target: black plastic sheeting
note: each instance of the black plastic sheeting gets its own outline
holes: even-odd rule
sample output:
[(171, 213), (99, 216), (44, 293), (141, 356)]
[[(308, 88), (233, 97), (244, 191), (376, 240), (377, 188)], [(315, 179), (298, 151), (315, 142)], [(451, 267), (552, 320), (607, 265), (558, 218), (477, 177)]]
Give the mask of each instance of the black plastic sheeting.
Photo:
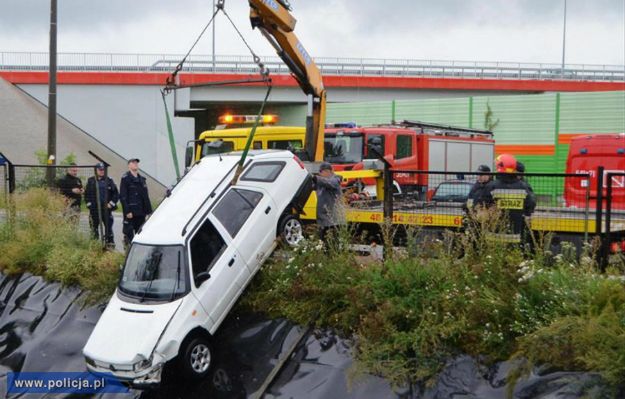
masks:
[[(506, 375), (512, 364), (508, 361), (489, 368), (480, 365), (472, 358), (464, 356), (451, 360), (432, 387), (410, 386), (393, 389), (385, 380), (371, 376), (349, 378), (351, 364), (351, 342), (338, 337), (331, 332), (316, 330), (306, 336), (269, 387), (264, 398), (373, 398), (377, 399), (394, 398), (444, 399), (449, 398), (507, 399)], [(11, 371), (86, 371), (81, 351), (104, 307), (81, 308), (81, 292), (76, 289), (62, 289), (59, 284), (46, 282), (41, 278), (29, 275), (10, 278), (0, 274), (0, 397), (5, 397), (7, 390), (7, 373)], [(146, 399), (203, 398), (256, 398), (264, 381), (283, 354), (301, 334), (302, 328), (283, 320), (266, 320), (253, 315), (241, 317), (232, 316), (225, 321), (216, 337), (215, 352), (216, 362), (207, 380), (197, 383), (185, 382), (171, 370), (165, 369), (161, 386), (149, 391), (132, 391), (128, 394), (105, 394), (100, 396), (107, 399), (128, 398)], [(542, 373), (537, 369), (532, 375), (519, 381), (513, 391), (513, 397), (518, 399), (541, 398), (603, 398), (622, 397), (603, 385), (600, 377), (591, 373), (559, 372)], [(57, 398), (73, 398), (78, 396), (68, 394), (53, 396)], [(32, 395), (12, 395), (11, 398), (41, 397)]]

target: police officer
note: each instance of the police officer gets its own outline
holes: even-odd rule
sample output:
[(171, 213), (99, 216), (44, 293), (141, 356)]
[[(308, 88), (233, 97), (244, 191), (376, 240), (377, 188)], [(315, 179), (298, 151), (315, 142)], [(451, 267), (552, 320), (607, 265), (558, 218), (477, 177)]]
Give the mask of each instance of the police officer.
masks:
[[(487, 188), (488, 183), (492, 180), (492, 176), (488, 174), (481, 174), (477, 176), (477, 180), (471, 189), (468, 195), (465, 210), (469, 210), (474, 208), (478, 206), (482, 206), (482, 207), (490, 205), (489, 200), (489, 194)], [(477, 172), (484, 173), (490, 173), (491, 169), (486, 165), (481, 165), (477, 168)]]
[(496, 178), (487, 184), (488, 201), (491, 201), (506, 213), (510, 225), (511, 241), (518, 242), (524, 244), (528, 243), (528, 235), (529, 231), (526, 220), (533, 212), (536, 206), (536, 198), (533, 192), (524, 181), (520, 180), (516, 175), (517, 169), (517, 160), (513, 155), (507, 154), (502, 154), (496, 158), (495, 163), (497, 174)]
[(116, 209), (119, 198), (119, 193), (117, 187), (112, 179), (106, 175), (105, 171), (106, 167), (103, 163), (96, 164), (96, 176), (93, 176), (88, 179), (84, 195), (86, 204), (90, 212), (90, 220), (93, 236), (96, 239), (100, 238), (99, 231), (101, 221), (104, 225), (104, 239), (108, 248), (114, 248), (113, 221), (112, 211)]
[(137, 158), (133, 158), (128, 161), (128, 171), (122, 176), (120, 186), (120, 199), (122, 206), (124, 218), (123, 224), (124, 244), (126, 248), (133, 239), (134, 234), (138, 232), (148, 216), (152, 213), (152, 208), (150, 199), (148, 193), (146, 178), (139, 174), (139, 164), (140, 160)]

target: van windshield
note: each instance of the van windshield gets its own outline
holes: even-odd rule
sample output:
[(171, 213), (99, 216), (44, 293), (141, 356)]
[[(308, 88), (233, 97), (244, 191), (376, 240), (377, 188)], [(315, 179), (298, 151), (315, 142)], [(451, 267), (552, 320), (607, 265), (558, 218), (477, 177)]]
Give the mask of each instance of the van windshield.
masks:
[(188, 275), (184, 253), (184, 247), (180, 245), (162, 246), (149, 245), (134, 243), (129, 251), (119, 285), (119, 289), (122, 293), (142, 301), (148, 299), (162, 301), (170, 301), (184, 296), (189, 290)]
[(358, 163), (362, 161), (363, 155), (363, 136), (360, 134), (353, 134), (351, 135), (326, 135), (324, 141), (324, 160), (330, 163), (345, 164)]

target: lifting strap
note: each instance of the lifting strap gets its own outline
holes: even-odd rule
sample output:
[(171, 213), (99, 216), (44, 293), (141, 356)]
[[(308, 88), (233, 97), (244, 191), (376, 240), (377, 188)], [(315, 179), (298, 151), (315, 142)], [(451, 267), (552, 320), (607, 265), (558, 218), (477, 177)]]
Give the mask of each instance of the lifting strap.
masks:
[(235, 175), (231, 183), (232, 185), (236, 184), (245, 164), (245, 160), (249, 151), (252, 142), (257, 128), (263, 114), (265, 105), (267, 102), (272, 89), (271, 81), (269, 79), (267, 87), (267, 91), (258, 113), (254, 124), (251, 130), (244, 149), (236, 170)]
[(174, 165), (177, 180), (181, 179), (180, 178), (180, 173), (177, 154), (175, 143), (173, 130), (165, 96), (166, 96), (165, 90), (161, 90), (161, 93), (164, 106), (167, 125), (169, 142), (172, 155), (172, 158)]
[[(218, 85), (232, 85), (253, 82), (262, 82), (267, 84), (267, 92), (261, 105), (240, 160), (238, 164), (236, 172), (231, 184), (236, 184), (242, 170), (256, 131), (262, 117), (262, 113), (270, 95), (272, 88), (272, 82), (269, 76), (269, 71), (261, 61), (260, 58), (253, 50), (225, 10), (225, 0), (218, 0), (215, 10), (210, 20), (201, 32), (189, 50), (176, 67), (173, 73), (167, 78), (165, 87), (161, 92), (166, 115), (168, 130), (169, 141), (170, 145), (177, 178), (179, 181), (180, 175), (177, 156), (175, 147), (174, 136), (165, 96), (175, 89), (186, 87), (192, 87)], [(255, 63), (259, 68), (260, 78), (256, 79), (246, 79), (238, 81), (232, 81), (216, 82), (205, 84), (180, 85), (178, 79), (178, 73), (182, 70), (183, 66), (190, 54), (210, 25), (214, 23), (215, 18), (220, 11), (224, 14), (235, 30), (251, 54)]]

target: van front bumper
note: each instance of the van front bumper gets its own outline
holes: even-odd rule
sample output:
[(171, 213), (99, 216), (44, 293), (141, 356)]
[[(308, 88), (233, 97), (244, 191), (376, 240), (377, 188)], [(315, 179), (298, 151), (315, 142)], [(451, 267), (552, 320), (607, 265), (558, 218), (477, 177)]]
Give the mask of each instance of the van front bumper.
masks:
[(164, 362), (156, 363), (138, 371), (130, 370), (132, 366), (128, 365), (107, 365), (102, 362), (89, 359), (87, 359), (87, 368), (90, 372), (98, 374), (107, 374), (112, 375), (122, 383), (131, 387), (141, 389), (160, 384), (164, 363)]

